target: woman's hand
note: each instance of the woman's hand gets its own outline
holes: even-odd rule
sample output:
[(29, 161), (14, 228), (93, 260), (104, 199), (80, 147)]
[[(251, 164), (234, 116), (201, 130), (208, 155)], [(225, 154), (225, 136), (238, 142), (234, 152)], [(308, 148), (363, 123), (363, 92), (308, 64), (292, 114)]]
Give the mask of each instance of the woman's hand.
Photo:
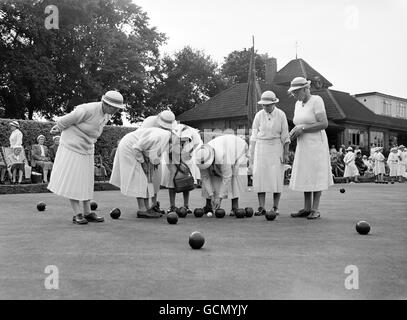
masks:
[(295, 126), (290, 132), (290, 139), (292, 140), (296, 139), (304, 133), (302, 126)]
[(57, 134), (61, 132), (57, 125), (55, 125), (51, 128), (50, 133), (53, 134)]

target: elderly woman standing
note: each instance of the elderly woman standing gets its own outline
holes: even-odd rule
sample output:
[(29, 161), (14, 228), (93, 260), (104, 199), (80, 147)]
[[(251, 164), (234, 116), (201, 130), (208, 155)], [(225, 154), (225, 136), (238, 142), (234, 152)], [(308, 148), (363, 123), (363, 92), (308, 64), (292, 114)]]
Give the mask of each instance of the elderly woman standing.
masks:
[(155, 169), (161, 162), (161, 157), (163, 153), (169, 149), (169, 143), (171, 135), (171, 131), (153, 127), (151, 128), (140, 128), (125, 135), (121, 140), (116, 151), (110, 183), (119, 187), (123, 195), (137, 198), (138, 207), (137, 218), (159, 218), (162, 214), (154, 208), (149, 206), (149, 198), (155, 197), (155, 191), (153, 177)]
[(45, 140), (45, 136), (40, 134), (37, 138), (37, 140), (38, 144), (34, 144), (32, 147), (32, 152), (31, 150), (32, 158), (31, 164), (33, 168), (34, 167), (38, 166), (42, 168), (43, 176), (43, 181), (44, 183), (48, 183), (48, 172), (52, 170), (53, 164), (50, 157), (48, 148), (44, 144)]
[(263, 106), (263, 110), (257, 112), (253, 121), (249, 152), (250, 164), (253, 174), (253, 190), (258, 193), (259, 208), (255, 215), (265, 215), (265, 200), (266, 192), (273, 193), (273, 210), (278, 214), (278, 207), (284, 183), (284, 163), (288, 163), (288, 151), (290, 141), (287, 121), (285, 113), (274, 105), (279, 101), (273, 91), (266, 91), (262, 94), (261, 100), (257, 103)]
[(310, 82), (302, 77), (296, 77), (291, 81), (291, 85), (288, 91), (296, 98), (295, 108), (293, 121), (295, 126), (290, 133), (291, 142), (297, 138), (297, 145), (296, 150), (289, 187), (293, 190), (304, 192), (304, 208), (295, 213), (291, 214), (292, 217), (306, 217), (309, 219), (315, 219), (320, 218), (319, 206), (322, 190), (327, 190), (329, 186), (333, 184), (328, 142), (325, 130), (328, 124), (324, 103), (321, 97), (310, 93)]
[[(104, 127), (112, 115), (124, 108), (123, 99), (122, 95), (116, 91), (108, 91), (99, 102), (95, 102), (79, 105), (70, 113), (58, 119), (57, 124), (51, 129), (51, 133), (54, 134), (61, 132), (60, 144), (56, 156), (48, 188), (52, 192), (70, 199), (70, 203), (74, 214), (73, 223), (78, 224), (87, 224), (88, 222), (104, 222), (103, 218), (97, 216), (95, 212), (90, 212), (90, 200), (93, 199), (94, 185), (94, 145), (98, 138), (102, 133)], [(80, 204), (81, 200), (83, 203), (83, 211), (81, 211)]]

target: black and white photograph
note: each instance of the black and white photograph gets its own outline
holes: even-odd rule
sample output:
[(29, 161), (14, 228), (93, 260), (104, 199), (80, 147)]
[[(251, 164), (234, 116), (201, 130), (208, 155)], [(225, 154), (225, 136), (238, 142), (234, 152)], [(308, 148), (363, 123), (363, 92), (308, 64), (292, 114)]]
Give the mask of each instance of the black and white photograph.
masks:
[(188, 318), (211, 319), (223, 317), (244, 319), (255, 313), (253, 303), (262, 301), (335, 300), (407, 300), (407, 0), (289, 0), (0, 0), (0, 300), (124, 300), (152, 302), (148, 312), (153, 319)]

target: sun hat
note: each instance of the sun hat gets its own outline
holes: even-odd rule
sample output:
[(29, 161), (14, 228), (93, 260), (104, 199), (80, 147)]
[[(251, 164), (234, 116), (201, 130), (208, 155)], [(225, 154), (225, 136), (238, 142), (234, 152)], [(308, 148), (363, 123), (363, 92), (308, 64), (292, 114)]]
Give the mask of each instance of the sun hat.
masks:
[(12, 147), (13, 150), (18, 149), (22, 149), (24, 148), (20, 145), (16, 145)]
[(112, 91), (107, 91), (102, 97), (102, 101), (113, 107), (121, 109), (125, 109), (125, 105), (123, 103), (123, 97), (118, 91), (110, 90)]
[(310, 87), (311, 81), (304, 79), (306, 78), (300, 77), (295, 77), (291, 82), (290, 87), (288, 90), (289, 93), (295, 90), (297, 90), (306, 87)]
[(174, 128), (177, 124), (175, 118), (175, 116), (173, 112), (169, 110), (165, 110), (161, 112), (160, 112), (157, 117), (157, 124), (161, 127), (165, 129), (170, 129), (168, 130), (174, 129)]
[(214, 151), (212, 147), (208, 145), (202, 145), (195, 153), (195, 162), (198, 168), (203, 170), (208, 168), (211, 166), (214, 161), (214, 157), (215, 157)]
[(59, 135), (58, 135), (56, 136), (55, 136), (52, 138), (54, 142), (58, 137), (60, 140), (61, 136)]
[(44, 138), (45, 140), (45, 136), (41, 134), (39, 136), (38, 135), (36, 139), (37, 141), (38, 142), (40, 138)]
[(17, 121), (13, 121), (9, 123), (9, 125), (19, 128), (20, 126), (18, 122)]
[(406, 147), (404, 145), (400, 145), (399, 147), (398, 145), (398, 149), (404, 149)]
[(278, 99), (273, 91), (265, 91), (261, 96), (261, 100), (257, 102), (259, 103), (257, 104), (266, 105), (271, 104), (275, 104), (279, 102), (279, 99)]
[(351, 147), (349, 147), (345, 150), (348, 151), (353, 151), (353, 148)]

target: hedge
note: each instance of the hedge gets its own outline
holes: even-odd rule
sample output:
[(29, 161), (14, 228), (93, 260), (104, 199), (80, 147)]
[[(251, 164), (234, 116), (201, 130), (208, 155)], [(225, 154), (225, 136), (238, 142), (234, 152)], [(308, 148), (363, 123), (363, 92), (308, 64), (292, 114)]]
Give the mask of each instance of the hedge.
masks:
[[(37, 143), (36, 138), (41, 134), (46, 137), (45, 145), (49, 146), (53, 144), (52, 135), (49, 133), (51, 128), (56, 124), (53, 122), (41, 122), (32, 120), (10, 119), (0, 119), (0, 146), (9, 147), (9, 137), (11, 133), (11, 129), (9, 123), (14, 120), (19, 122), (20, 126), (20, 130), (23, 134), (23, 146), (25, 150), (30, 149), (32, 145)], [(132, 127), (121, 127), (109, 125), (105, 126), (102, 134), (99, 138), (95, 146), (95, 155), (102, 155), (104, 161), (111, 169), (112, 165), (109, 159), (111, 151), (116, 145), (118, 140), (128, 133), (136, 129)]]

